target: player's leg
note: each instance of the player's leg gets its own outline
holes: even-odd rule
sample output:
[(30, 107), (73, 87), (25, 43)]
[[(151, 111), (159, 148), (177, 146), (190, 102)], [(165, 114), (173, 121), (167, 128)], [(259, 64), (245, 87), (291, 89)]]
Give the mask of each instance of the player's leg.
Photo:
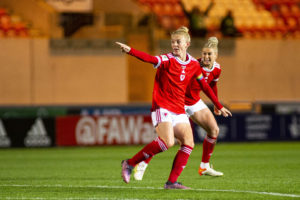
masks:
[(175, 120), (176, 125), (174, 127), (174, 132), (175, 136), (180, 142), (181, 146), (176, 155), (174, 159), (172, 169), (169, 176), (167, 183), (165, 184), (165, 188), (168, 189), (188, 189), (190, 188), (184, 186), (180, 183), (177, 182), (178, 177), (179, 177), (186, 165), (188, 161), (188, 159), (193, 149), (194, 145), (192, 130), (189, 123), (188, 119), (186, 115), (178, 115), (176, 118), (178, 123), (177, 124)]
[(203, 128), (207, 133), (207, 134), (203, 142), (203, 145), (202, 160), (199, 167), (199, 171), (198, 171), (200, 175), (223, 176), (222, 175), (224, 174), (221, 172), (216, 171), (210, 167), (209, 161), (213, 152), (219, 132), (219, 129), (216, 121), (212, 113), (208, 108), (204, 108), (204, 109), (196, 111), (191, 117), (192, 120)]
[[(139, 163), (134, 167), (133, 172), (133, 176), (135, 180), (139, 181), (143, 180), (143, 177), (148, 166), (153, 157), (152, 155), (151, 157), (150, 157), (143, 161)], [(181, 141), (176, 138), (176, 135), (175, 133), (175, 137), (177, 140), (177, 141), (181, 146)]]
[[(122, 161), (122, 177), (125, 183), (129, 183), (132, 170), (137, 164), (145, 160), (150, 157), (154, 156), (158, 153), (165, 151), (170, 147), (174, 145), (174, 133), (172, 123), (172, 119), (168, 111), (164, 109), (158, 109), (157, 111), (153, 112), (152, 113), (152, 118), (153, 124), (156, 128), (156, 132), (158, 136), (157, 138), (147, 145), (135, 155), (130, 159)], [(164, 113), (168, 113), (166, 116)]]
[[(150, 157), (143, 161), (139, 163), (134, 167), (133, 171), (134, 179), (139, 181), (143, 180), (143, 177), (148, 166), (153, 157), (152, 155), (151, 157)], [(175, 137), (177, 140), (177, 141), (181, 146), (181, 141), (176, 138), (176, 135), (175, 133)]]

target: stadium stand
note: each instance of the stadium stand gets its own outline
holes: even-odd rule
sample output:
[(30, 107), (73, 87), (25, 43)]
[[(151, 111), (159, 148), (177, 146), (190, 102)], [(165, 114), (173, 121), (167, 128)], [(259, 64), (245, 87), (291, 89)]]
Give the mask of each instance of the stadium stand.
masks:
[[(210, 4), (211, 0), (118, 0), (112, 5), (103, 0), (95, 1), (93, 6), (94, 24), (82, 27), (69, 37), (65, 39), (58, 19), (60, 12), (45, 5), (41, 6), (38, 0), (21, 1), (17, 0), (0, 0), (0, 16), (9, 16), (9, 23), (21, 22), (28, 23), (41, 30), (45, 37), (31, 39), (31, 30), (26, 39), (19, 40), (17, 35), (9, 38), (1, 30), (1, 47), (6, 50), (0, 53), (1, 75), (1, 89), (4, 93), (0, 99), (0, 104), (5, 105), (66, 104), (124, 103), (131, 102), (150, 102), (152, 97), (153, 78), (156, 73), (152, 68), (138, 60), (134, 61), (122, 55), (115, 46), (115, 41), (120, 41), (152, 55), (170, 51), (169, 30), (188, 23), (180, 3), (184, 2), (186, 9), (192, 9), (194, 5), (201, 5), (201, 11)], [(214, 0), (215, 4), (210, 12), (207, 23), (210, 28), (211, 34), (217, 31), (221, 19), (228, 9), (232, 9), (236, 25), (243, 33), (244, 38), (234, 39), (221, 38), (216, 34), (220, 41), (219, 59), (224, 69), (224, 78), (220, 88), (222, 100), (227, 103), (238, 102), (229, 107), (234, 108), (248, 110), (249, 106), (239, 102), (251, 102), (255, 100), (273, 101), (278, 99), (282, 101), (288, 100), (299, 101), (299, 70), (296, 66), (299, 62), (299, 41), (291, 40), (284, 40), (280, 38), (300, 38), (298, 1), (274, 1), (274, 6), (271, 1), (233, 0)], [(188, 51), (197, 58), (200, 54), (200, 48), (203, 44), (204, 39), (192, 37), (192, 44)], [(296, 29), (293, 33), (286, 34), (287, 26), (285, 19), (281, 15), (281, 11), (288, 18), (295, 17), (288, 22), (291, 30)], [(280, 5), (285, 2), (285, 6), (279, 10)], [(8, 19), (3, 17), (3, 22), (7, 23)], [(166, 30), (163, 25), (169, 25)]]
[[(300, 15), (299, 0), (220, 0), (214, 0), (214, 4), (205, 21), (209, 34), (206, 36), (214, 35), (221, 36), (219, 29), (221, 20), (226, 14), (228, 10), (232, 11), (235, 25), (239, 33), (246, 38), (261, 38), (270, 39), (293, 38), (295, 39), (300, 38)], [(189, 22), (184, 13), (181, 3), (183, 3), (186, 10), (191, 10), (195, 6), (201, 7), (202, 10), (206, 8), (212, 0), (134, 0), (133, 2), (142, 7), (147, 7), (151, 13), (155, 15), (157, 25), (164, 31), (169, 32), (183, 25), (188, 26)], [(0, 6), (0, 37), (35, 37), (41, 35), (41, 31), (33, 28), (35, 21), (30, 21), (30, 23), (22, 18), (20, 14), (16, 14)], [(46, 31), (42, 30), (48, 35), (50, 34)]]
[(40, 36), (40, 34), (39, 30), (32, 28), (32, 26), (29, 22), (24, 20), (21, 16), (9, 11), (5, 8), (0, 8), (0, 38), (22, 38), (35, 37)]
[[(225, 16), (227, 10), (232, 10), (234, 15), (235, 25), (245, 38), (268, 38), (279, 39), (284, 37), (293, 38), (299, 38), (300, 32), (300, 17), (299, 0), (241, 0), (215, 0), (215, 4), (206, 20), (207, 27), (211, 34), (215, 34), (219, 29), (221, 19)], [(155, 15), (160, 26), (168, 31), (183, 25), (188, 25), (188, 22), (180, 5), (180, 0), (169, 0), (165, 1), (159, 0), (138, 0), (137, 3), (148, 6)], [(182, 0), (187, 10), (191, 10), (195, 5), (205, 9), (209, 4), (210, 0)]]
[(184, 15), (184, 13), (182, 9), (180, 4), (180, 0), (165, 0), (167, 1), (159, 0), (137, 0), (137, 3), (149, 7), (151, 11), (152, 12), (156, 15), (157, 21), (161, 27), (167, 30), (168, 31), (173, 30), (183, 25), (187, 26), (188, 22)]

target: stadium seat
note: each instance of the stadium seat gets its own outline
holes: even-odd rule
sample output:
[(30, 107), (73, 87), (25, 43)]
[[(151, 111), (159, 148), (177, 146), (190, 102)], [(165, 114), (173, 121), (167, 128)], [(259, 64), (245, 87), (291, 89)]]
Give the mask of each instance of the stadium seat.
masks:
[(182, 23), (185, 23), (185, 20), (183, 19), (184, 15), (183, 11), (179, 2), (179, 0), (139, 0), (138, 2), (144, 6), (147, 6), (156, 16), (156, 17), (158, 24), (168, 31), (179, 27), (183, 25)]
[[(0, 31), (1, 29), (0, 37), (4, 38), (6, 37), (10, 38), (27, 37), (36, 37), (41, 35), (40, 31), (34, 30), (32, 32), (28, 26), (28, 23), (18, 15), (14, 13), (9, 12), (4, 8), (0, 8)], [(35, 34), (38, 32), (39, 32), (39, 34)], [(31, 33), (34, 33), (32, 36)]]
[[(274, 24), (273, 26), (276, 34), (276, 38), (280, 32), (284, 35), (281, 36), (286, 37), (297, 37), (297, 34), (294, 34), (294, 32), (300, 29), (300, 25), (299, 21), (300, 15), (299, 1), (297, 0), (254, 0), (252, 1), (256, 4), (262, 4), (264, 5), (266, 10), (268, 10), (271, 14), (274, 20), (273, 21), (268, 21), (267, 26), (269, 29), (273, 23)], [(275, 25), (274, 23), (275, 20)]]
[[(294, 32), (300, 29), (300, 10), (298, 0), (242, 0), (244, 1), (236, 0), (215, 0), (215, 3), (206, 21), (208, 29), (208, 31), (215, 32), (218, 28), (221, 20), (225, 15), (228, 9), (232, 10), (237, 29), (241, 31), (241, 33), (245, 32), (248, 37), (252, 36), (256, 38), (261, 36), (278, 38), (278, 34), (281, 33), (285, 36), (287, 31)], [(139, 0), (138, 2), (147, 6), (150, 7), (157, 17), (159, 24), (167, 30), (177, 28), (181, 25), (188, 24), (187, 19), (183, 20), (181, 18), (186, 18), (179, 2), (179, 0)], [(209, 6), (210, 0), (181, 0), (187, 10), (191, 10), (194, 6), (198, 6), (202, 10)], [(280, 22), (276, 22), (281, 18)], [(258, 30), (258, 34), (254, 32)], [(184, 24), (180, 23), (184, 22)]]

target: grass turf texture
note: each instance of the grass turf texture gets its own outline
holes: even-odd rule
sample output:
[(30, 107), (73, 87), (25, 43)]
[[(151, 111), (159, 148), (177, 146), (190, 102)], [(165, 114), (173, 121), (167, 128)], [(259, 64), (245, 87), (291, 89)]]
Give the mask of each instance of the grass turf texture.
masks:
[[(223, 177), (198, 176), (197, 172), (202, 152), (202, 144), (197, 144), (189, 160), (188, 164), (179, 179), (185, 185), (193, 188), (193, 190), (166, 190), (162, 189), (168, 177), (174, 156), (180, 146), (174, 147), (163, 153), (157, 155), (151, 162), (144, 176), (143, 181), (136, 181), (132, 179), (128, 185), (121, 180), (121, 160), (130, 157), (143, 146), (94, 147), (76, 148), (22, 149), (0, 149), (0, 199), (75, 199), (193, 199), (300, 199), (300, 142), (278, 142), (272, 143), (218, 143), (211, 161), (216, 169), (225, 173)], [(277, 196), (281, 194), (292, 194), (296, 196)], [(254, 193), (256, 192), (267, 192), (265, 193)], [(281, 193), (276, 195), (272, 193)]]

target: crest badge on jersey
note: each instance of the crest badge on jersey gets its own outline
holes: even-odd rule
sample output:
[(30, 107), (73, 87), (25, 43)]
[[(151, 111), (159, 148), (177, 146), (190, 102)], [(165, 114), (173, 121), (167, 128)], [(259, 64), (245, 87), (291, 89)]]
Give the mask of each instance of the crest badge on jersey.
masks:
[(180, 75), (180, 79), (182, 82), (185, 78), (185, 75), (183, 74)]

